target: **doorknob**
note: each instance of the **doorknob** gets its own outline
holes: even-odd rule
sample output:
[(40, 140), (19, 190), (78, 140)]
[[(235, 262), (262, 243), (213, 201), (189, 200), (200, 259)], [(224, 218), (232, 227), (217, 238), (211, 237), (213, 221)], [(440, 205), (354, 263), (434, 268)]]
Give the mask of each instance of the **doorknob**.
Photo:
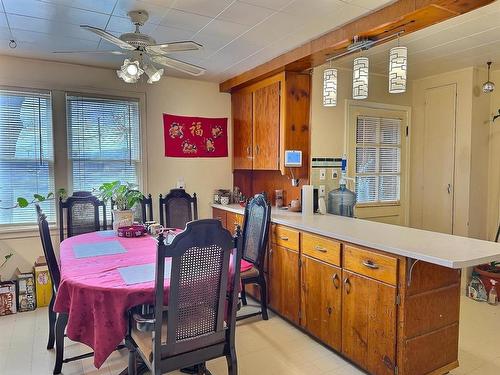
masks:
[(451, 184), (448, 184), (447, 186), (447, 190), (448, 194), (451, 194), (452, 190), (452, 188)]

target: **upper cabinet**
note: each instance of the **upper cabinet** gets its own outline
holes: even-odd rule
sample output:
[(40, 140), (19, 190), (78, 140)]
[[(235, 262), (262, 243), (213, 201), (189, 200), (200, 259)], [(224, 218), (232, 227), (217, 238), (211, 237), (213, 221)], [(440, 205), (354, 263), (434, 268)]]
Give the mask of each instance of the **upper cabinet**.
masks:
[(280, 170), (282, 174), (288, 173), (284, 165), (284, 156), (285, 150), (301, 150), (303, 157), (303, 165), (299, 168), (293, 168), (293, 174), (295, 178), (308, 178), (310, 147), (310, 129), (309, 125), (310, 103), (310, 75), (291, 72), (283, 72), (252, 85), (232, 92), (233, 136), (233, 168), (243, 170)]

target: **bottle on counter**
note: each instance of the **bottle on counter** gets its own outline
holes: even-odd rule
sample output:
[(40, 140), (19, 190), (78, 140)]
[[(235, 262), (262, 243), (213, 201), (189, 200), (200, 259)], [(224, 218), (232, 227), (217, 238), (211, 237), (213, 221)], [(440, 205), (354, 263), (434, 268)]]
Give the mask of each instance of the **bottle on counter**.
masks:
[(498, 297), (496, 289), (496, 281), (491, 279), (490, 281), (492, 285), (488, 295), (488, 303), (491, 305), (497, 305), (498, 303)]
[(278, 208), (282, 208), (284, 203), (283, 194), (283, 190), (279, 189), (281, 190), (275, 190), (275, 206)]

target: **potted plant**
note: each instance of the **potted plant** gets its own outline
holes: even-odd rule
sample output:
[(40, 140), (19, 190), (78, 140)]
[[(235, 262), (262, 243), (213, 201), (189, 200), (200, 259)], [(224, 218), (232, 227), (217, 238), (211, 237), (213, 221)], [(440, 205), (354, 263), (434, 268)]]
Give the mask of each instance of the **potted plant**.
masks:
[(492, 262), (490, 263), (481, 265), (474, 267), (474, 272), (478, 274), (486, 289), (488, 292), (492, 286), (491, 280), (496, 280), (496, 286), (497, 292), (500, 296), (500, 262)]
[[(5, 255), (3, 260), (0, 264), (0, 271), (3, 268), (13, 255), (13, 253), (8, 253), (10, 254)], [(0, 282), (2, 281), (1, 278), (1, 274), (0, 277)]]
[(143, 193), (138, 190), (136, 184), (127, 183), (123, 183), (119, 181), (112, 182), (104, 183), (98, 188), (98, 194), (101, 199), (106, 202), (112, 200), (114, 208), (112, 211), (113, 217), (113, 229), (116, 230), (120, 227), (132, 225), (134, 215), (132, 209), (136, 203), (138, 203), (143, 197)]

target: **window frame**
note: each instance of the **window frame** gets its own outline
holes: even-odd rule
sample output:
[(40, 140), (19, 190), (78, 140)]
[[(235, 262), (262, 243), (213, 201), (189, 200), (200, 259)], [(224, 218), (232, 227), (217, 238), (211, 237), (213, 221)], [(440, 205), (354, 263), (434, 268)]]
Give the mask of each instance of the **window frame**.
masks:
[[(50, 106), (51, 114), (50, 118), (51, 124), (52, 159), (48, 164), (50, 173), (52, 174), (53, 186), (53, 193), (55, 194), (57, 189), (56, 184), (57, 175), (56, 174), (56, 144), (55, 139), (56, 130), (55, 111), (53, 91), (49, 88), (38, 88), (17, 86), (5, 85), (0, 85), (0, 90), (19, 92), (23, 93), (44, 94), (48, 95), (50, 99)], [(6, 239), (24, 237), (15, 235), (10, 236), (9, 234), (21, 233), (33, 230), (34, 227), (38, 227), (36, 219), (32, 222), (22, 222), (2, 224), (0, 222), (0, 234), (2, 234), (1, 239)], [(55, 228), (58, 219), (57, 210), (57, 196), (52, 201), (54, 212), (54, 218), (48, 221), (50, 228)], [(46, 192), (40, 192), (40, 194), (47, 194), (51, 191)], [(30, 207), (26, 207), (25, 209), (30, 209)], [(6, 237), (2, 235), (6, 233)], [(31, 197), (27, 197), (28, 200)], [(22, 159), (27, 160), (31, 159)]]

